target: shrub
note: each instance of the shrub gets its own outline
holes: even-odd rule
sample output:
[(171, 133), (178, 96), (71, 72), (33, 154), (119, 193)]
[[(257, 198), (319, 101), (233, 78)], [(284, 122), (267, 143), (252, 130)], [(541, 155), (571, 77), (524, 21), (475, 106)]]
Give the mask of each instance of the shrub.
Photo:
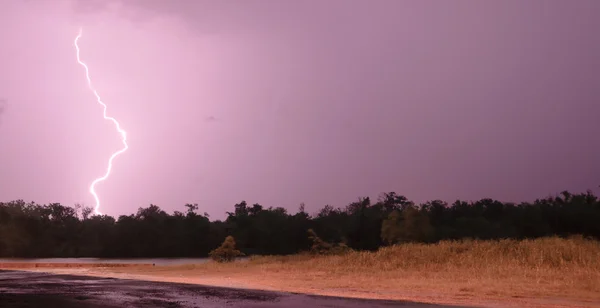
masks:
[(429, 242), (434, 234), (434, 230), (426, 213), (413, 206), (409, 206), (400, 212), (396, 210), (389, 214), (389, 216), (382, 222), (381, 233), (381, 239), (389, 245), (398, 243), (415, 242)]
[(227, 236), (221, 246), (211, 251), (209, 255), (214, 261), (219, 262), (231, 262), (235, 260), (235, 258), (245, 255), (243, 253), (235, 248), (235, 239), (231, 236)]
[(325, 255), (339, 255), (344, 254), (352, 250), (344, 243), (333, 244), (324, 241), (318, 236), (314, 230), (310, 229), (308, 230), (309, 238), (313, 243), (310, 251), (312, 254)]

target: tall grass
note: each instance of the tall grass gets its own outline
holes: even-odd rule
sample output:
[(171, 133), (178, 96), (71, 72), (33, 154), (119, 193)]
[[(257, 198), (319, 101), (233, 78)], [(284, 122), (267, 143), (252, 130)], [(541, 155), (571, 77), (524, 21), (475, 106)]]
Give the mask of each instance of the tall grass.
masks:
[(275, 266), (309, 268), (331, 272), (371, 272), (442, 270), (459, 270), (480, 271), (485, 270), (500, 271), (508, 269), (523, 269), (540, 271), (573, 270), (579, 269), (600, 274), (600, 242), (579, 237), (565, 238), (551, 237), (529, 240), (508, 240), (490, 241), (474, 240), (452, 241), (444, 241), (434, 244), (405, 244), (382, 248), (375, 252), (353, 252), (339, 256), (321, 256), (317, 257), (304, 255), (288, 256), (271, 256), (253, 257), (246, 266)]
[[(550, 237), (528, 240), (510, 240), (488, 241), (477, 240), (445, 241), (434, 244), (405, 244), (382, 248), (374, 252), (362, 252), (354, 251), (341, 255), (321, 255), (302, 254), (287, 256), (255, 256), (243, 261), (228, 263), (207, 262), (203, 264), (154, 267), (140, 272), (193, 277), (232, 277), (251, 285), (292, 292), (317, 292), (314, 290), (336, 290), (345, 296), (353, 292), (363, 292), (361, 296), (368, 296), (405, 299), (407, 292), (448, 296), (468, 293), (471, 298), (484, 298), (488, 296), (499, 298), (519, 296), (524, 297), (557, 297), (592, 300), (600, 302), (600, 242), (579, 237), (563, 238)], [(122, 269), (123, 273), (136, 271), (132, 269)]]

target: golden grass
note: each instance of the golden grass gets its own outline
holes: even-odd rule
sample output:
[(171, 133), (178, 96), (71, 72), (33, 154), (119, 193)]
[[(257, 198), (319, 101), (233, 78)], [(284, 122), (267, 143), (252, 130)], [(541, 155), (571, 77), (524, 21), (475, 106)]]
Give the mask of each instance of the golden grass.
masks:
[(293, 288), (308, 287), (319, 289), (351, 289), (357, 291), (388, 293), (414, 291), (436, 294), (496, 297), (555, 297), (600, 300), (600, 242), (575, 237), (567, 239), (554, 237), (523, 241), (511, 240), (489, 241), (472, 240), (462, 241), (445, 241), (435, 244), (406, 244), (383, 248), (376, 252), (354, 252), (341, 256), (321, 256), (317, 257), (306, 255), (253, 257), (247, 262), (238, 262), (231, 264), (207, 264), (181, 266), (178, 268), (207, 273), (240, 274), (258, 272), (260, 278), (287, 278), (287, 283), (278, 282), (273, 284), (289, 285)]
[(376, 252), (354, 252), (340, 256), (318, 256), (304, 255), (282, 256), (265, 256), (251, 257), (248, 262), (222, 263), (212, 263), (166, 267), (170, 269), (204, 269), (223, 270), (255, 268), (277, 271), (323, 272), (332, 275), (387, 275), (408, 272), (428, 273), (427, 275), (446, 275), (450, 272), (455, 272), (464, 278), (490, 276), (494, 278), (538, 278), (546, 275), (557, 274), (570, 276), (574, 273), (583, 272), (591, 278), (600, 276), (600, 242), (579, 238), (543, 238), (541, 239), (517, 241), (513, 240), (487, 241), (472, 240), (464, 241), (446, 241), (435, 244), (406, 244), (383, 248)]
[[(490, 241), (446, 241), (435, 244), (408, 244), (383, 248), (376, 252), (353, 252), (340, 256), (314, 256), (306, 255), (253, 257), (247, 261), (222, 264), (211, 262), (204, 264), (141, 268), (105, 269), (111, 273), (138, 274), (136, 278), (243, 287), (294, 292), (355, 297), (413, 300), (442, 303), (475, 304), (482, 306), (494, 303), (507, 307), (512, 303), (518, 306), (560, 307), (560, 301), (567, 301), (566, 307), (587, 307), (600, 306), (600, 242), (579, 238), (560, 239), (555, 237), (520, 241), (512, 240)], [(220, 283), (225, 279), (229, 284)]]

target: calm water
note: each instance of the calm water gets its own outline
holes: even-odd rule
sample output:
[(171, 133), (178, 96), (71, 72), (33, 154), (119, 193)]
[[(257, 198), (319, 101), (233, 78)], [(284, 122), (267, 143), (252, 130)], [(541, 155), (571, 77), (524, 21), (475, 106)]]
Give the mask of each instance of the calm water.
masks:
[(91, 258), (55, 258), (23, 259), (15, 258), (13, 259), (0, 259), (0, 263), (20, 262), (35, 263), (148, 263), (158, 265), (173, 265), (206, 263), (209, 259), (205, 258), (161, 258), (139, 259), (113, 259)]

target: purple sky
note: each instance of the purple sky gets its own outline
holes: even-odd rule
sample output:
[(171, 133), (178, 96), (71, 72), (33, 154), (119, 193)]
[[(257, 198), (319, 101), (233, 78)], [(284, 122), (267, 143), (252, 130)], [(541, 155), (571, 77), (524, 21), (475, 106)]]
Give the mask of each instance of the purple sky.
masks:
[(126, 214), (153, 203), (169, 211), (184, 210), (183, 203), (200, 203), (200, 210), (220, 219), (241, 200), (296, 210), (302, 201), (311, 213), (325, 205), (343, 206), (361, 196), (377, 197), (380, 192), (395, 191), (415, 201), (493, 198), (509, 201), (531, 200), (564, 190), (600, 192), (600, 1), (426, 1), (376, 0), (252, 1), (144, 0), (130, 1), (52, 0), (0, 0), (0, 114), (0, 199), (94, 205), (87, 186), (104, 172), (109, 155), (120, 148), (120, 138), (111, 123), (102, 119), (102, 110), (86, 87), (83, 68), (76, 63), (73, 40), (82, 25), (81, 56), (90, 68), (91, 78), (107, 106), (109, 115), (117, 118), (128, 133), (130, 150), (116, 159), (111, 178), (97, 186), (104, 214)]

